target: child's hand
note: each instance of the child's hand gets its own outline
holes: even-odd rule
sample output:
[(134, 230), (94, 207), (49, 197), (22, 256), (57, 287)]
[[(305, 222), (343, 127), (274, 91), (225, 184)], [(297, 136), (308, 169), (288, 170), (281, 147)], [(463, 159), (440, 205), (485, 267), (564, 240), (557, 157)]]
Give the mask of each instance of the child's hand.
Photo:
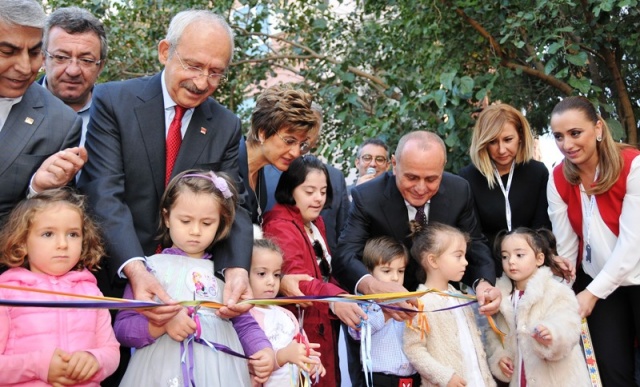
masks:
[(68, 385), (75, 384), (75, 381), (66, 377), (66, 374), (68, 366), (68, 362), (71, 356), (71, 355), (60, 349), (56, 348), (54, 352), (50, 362), (49, 367), (47, 378), (47, 383), (54, 385)]
[(507, 357), (502, 357), (499, 361), (499, 365), (500, 369), (505, 376), (510, 379), (513, 375), (514, 369), (513, 363), (511, 359)]
[(308, 365), (320, 364), (320, 358), (319, 360), (320, 353), (313, 349), (320, 348), (320, 344), (314, 343), (309, 343), (310, 350), (308, 356), (305, 344), (292, 341), (289, 345), (277, 351), (276, 356), (277, 365), (281, 367), (287, 363), (295, 364), (302, 369), (308, 372), (313, 368)]
[(270, 348), (265, 348), (257, 352), (252, 355), (249, 361), (250, 373), (254, 375), (254, 380), (259, 384), (265, 383), (269, 378), (274, 369), (276, 360), (275, 358), (275, 354), (272, 348), (268, 347)]
[(546, 346), (548, 346), (552, 344), (552, 336), (550, 332), (546, 327), (542, 325), (537, 325), (534, 329), (532, 336), (539, 344)]
[(95, 375), (95, 374), (100, 368), (100, 364), (93, 354), (86, 351), (76, 351), (70, 355), (66, 372), (66, 377), (78, 383), (85, 382)]
[(177, 314), (166, 323), (165, 328), (168, 335), (174, 340), (180, 342), (184, 341), (187, 337), (195, 332), (197, 327), (195, 321), (188, 315), (187, 308), (183, 307)]
[(454, 374), (447, 384), (447, 387), (462, 387), (467, 386), (467, 382), (461, 377), (456, 374)]
[(359, 329), (361, 326), (361, 321), (367, 319), (367, 315), (357, 304), (348, 302), (332, 302), (330, 305), (332, 311), (339, 319), (350, 327), (354, 329)]
[(326, 370), (324, 366), (322, 364), (319, 358), (314, 356), (313, 359), (318, 361), (317, 362), (316, 364), (313, 364), (310, 374), (313, 379), (315, 379), (319, 377), (324, 377), (326, 374)]

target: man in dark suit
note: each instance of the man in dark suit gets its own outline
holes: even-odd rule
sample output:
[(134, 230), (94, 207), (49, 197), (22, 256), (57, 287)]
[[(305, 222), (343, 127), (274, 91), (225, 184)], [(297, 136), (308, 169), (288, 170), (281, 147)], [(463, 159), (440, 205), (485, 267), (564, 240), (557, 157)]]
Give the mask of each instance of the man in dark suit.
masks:
[[(89, 198), (89, 204), (102, 226), (109, 255), (107, 262), (111, 282), (125, 274), (130, 283), (136, 299), (147, 300), (157, 297), (169, 304), (173, 302), (154, 277), (146, 270), (143, 257), (154, 254), (158, 244), (156, 237), (159, 221), (159, 203), (169, 177), (187, 169), (196, 168), (226, 172), (235, 179), (240, 190), (242, 186), (238, 176), (238, 147), (241, 131), (239, 118), (210, 97), (224, 78), (233, 53), (233, 33), (223, 18), (209, 11), (182, 11), (173, 18), (166, 37), (158, 45), (159, 60), (165, 66), (163, 72), (154, 76), (97, 85), (94, 91), (86, 143), (90, 159), (80, 176), (79, 187)], [(231, 317), (249, 309), (235, 305), (239, 299), (251, 297), (248, 279), (253, 233), (247, 209), (239, 206), (229, 239), (217, 244), (213, 253), (217, 271), (223, 270), (225, 281), (224, 300), (227, 305), (218, 312), (225, 317)], [(161, 325), (176, 314), (180, 306), (168, 305), (144, 314), (154, 323)], [(179, 149), (173, 169), (168, 158), (166, 139), (173, 134), (178, 136)], [(244, 203), (245, 194), (242, 190), (240, 202)]]
[[(494, 286), (495, 274), (491, 252), (481, 232), (475, 214), (474, 205), (469, 186), (465, 180), (457, 176), (444, 172), (446, 161), (446, 149), (442, 140), (435, 134), (424, 131), (415, 131), (402, 137), (392, 159), (393, 170), (371, 181), (355, 187), (352, 192), (352, 201), (346, 225), (340, 237), (337, 253), (332, 263), (335, 275), (339, 282), (349, 290), (367, 294), (405, 291), (402, 286), (392, 283), (383, 283), (370, 275), (361, 260), (364, 247), (368, 239), (384, 235), (392, 237), (411, 247), (409, 223), (421, 209), (425, 212), (424, 222), (439, 222), (454, 226), (470, 234), (472, 241), (466, 254), (469, 264), (463, 282), (473, 286), (477, 293), (482, 313), (493, 313), (499, 309), (500, 293)], [(406, 289), (415, 290), (418, 284), (414, 260), (410, 260), (404, 285)], [(403, 319), (402, 313), (395, 313), (395, 317)]]
[(81, 120), (73, 111), (39, 85), (34, 82), (42, 63), (42, 34), (46, 16), (40, 4), (31, 0), (4, 0), (0, 9), (0, 101), (0, 203), (0, 226), (16, 204), (30, 194), (66, 185), (84, 164), (87, 156), (85, 150), (77, 147), (80, 138)]

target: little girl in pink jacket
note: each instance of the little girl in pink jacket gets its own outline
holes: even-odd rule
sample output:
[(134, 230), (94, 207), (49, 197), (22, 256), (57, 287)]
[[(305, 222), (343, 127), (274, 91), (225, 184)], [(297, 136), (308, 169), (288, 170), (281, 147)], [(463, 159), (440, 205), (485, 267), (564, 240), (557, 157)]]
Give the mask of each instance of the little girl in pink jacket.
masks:
[[(44, 192), (22, 202), (15, 208), (0, 235), (0, 264), (11, 268), (0, 276), (0, 300), (68, 300), (69, 298), (55, 295), (3, 288), (2, 285), (95, 296), (101, 296), (94, 277), (88, 270), (96, 268), (103, 253), (96, 227), (87, 217), (84, 211), (83, 198), (67, 189), (57, 189)], [(114, 336), (109, 311), (104, 309), (52, 308), (16, 306), (0, 306), (0, 380), (2, 385), (23, 386), (71, 385), (95, 386), (116, 370), (119, 362), (119, 345)]]

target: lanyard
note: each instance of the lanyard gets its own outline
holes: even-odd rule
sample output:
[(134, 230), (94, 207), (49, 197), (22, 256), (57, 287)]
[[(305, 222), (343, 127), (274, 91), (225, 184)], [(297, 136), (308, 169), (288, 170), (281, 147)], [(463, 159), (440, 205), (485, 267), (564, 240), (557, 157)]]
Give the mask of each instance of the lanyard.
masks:
[(515, 159), (512, 163), (509, 174), (506, 189), (503, 183), (501, 177), (494, 163), (494, 175), (498, 182), (505, 199), (505, 213), (507, 226), (507, 230), (510, 231), (512, 230), (512, 219), (511, 221), (512, 216), (510, 204), (509, 199), (509, 192), (511, 187), (513, 175), (515, 167)]
[[(596, 198), (593, 193), (590, 197), (589, 203), (587, 206), (583, 201), (583, 209), (585, 222), (587, 227), (586, 244), (585, 248), (586, 250), (585, 258), (587, 262), (591, 263), (591, 248), (590, 244), (591, 224), (594, 209), (596, 205)], [(597, 166), (596, 171), (594, 178), (594, 182), (598, 179), (599, 169)]]

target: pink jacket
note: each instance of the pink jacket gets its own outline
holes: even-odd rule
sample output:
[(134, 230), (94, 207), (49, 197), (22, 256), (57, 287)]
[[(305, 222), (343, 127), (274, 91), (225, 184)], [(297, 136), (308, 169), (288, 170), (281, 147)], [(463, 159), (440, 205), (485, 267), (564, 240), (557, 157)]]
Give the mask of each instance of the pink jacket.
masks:
[[(18, 307), (0, 306), (0, 380), (2, 385), (48, 386), (47, 380), (50, 361), (56, 348), (72, 353), (78, 351), (87, 351), (95, 356), (101, 367), (91, 380), (81, 386), (99, 386), (99, 382), (114, 372), (119, 364), (119, 344), (115, 339), (108, 310), (99, 309)], [(0, 284), (87, 295), (102, 295), (97, 287), (95, 277), (87, 270), (70, 272), (60, 277), (56, 277), (32, 272), (23, 268), (13, 268), (0, 275)], [(4, 289), (0, 288), (0, 299), (29, 300), (68, 300), (68, 297)]]

